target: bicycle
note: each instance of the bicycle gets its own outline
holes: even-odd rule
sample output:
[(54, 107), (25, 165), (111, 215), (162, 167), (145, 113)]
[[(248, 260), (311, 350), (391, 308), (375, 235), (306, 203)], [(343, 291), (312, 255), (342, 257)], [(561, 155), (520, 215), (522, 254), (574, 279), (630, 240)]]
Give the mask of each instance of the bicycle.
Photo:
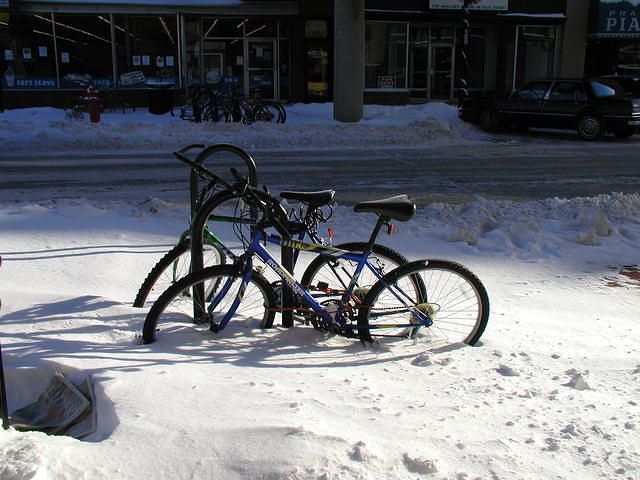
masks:
[[(230, 152), (241, 158), (247, 167), (249, 184), (255, 188), (257, 184), (257, 174), (254, 160), (247, 152), (233, 145), (221, 144), (208, 147), (200, 152), (194, 161), (186, 157), (183, 153), (203, 145), (194, 144), (173, 153), (176, 158), (191, 166), (190, 184), (192, 229), (183, 232), (177, 245), (164, 255), (151, 270), (143, 282), (132, 305), (139, 308), (154, 302), (160, 294), (187, 274), (208, 265), (218, 265), (236, 261), (237, 255), (206, 225), (205, 221), (243, 224), (249, 226), (256, 223), (256, 212), (250, 212), (246, 215), (238, 208), (241, 198), (231, 192), (229, 184), (202, 165), (209, 156), (222, 151)], [(330, 204), (335, 194), (332, 189), (313, 192), (283, 191), (279, 194), (284, 199), (299, 202), (302, 206), (297, 210), (292, 208), (288, 213), (292, 232), (300, 242), (308, 237), (315, 242), (322, 242), (317, 230), (320, 224), (326, 222), (331, 215), (325, 215), (322, 209)], [(309, 285), (321, 281), (334, 288), (342, 285), (342, 275), (329, 273), (338, 269), (342, 272), (350, 271), (355, 267), (344, 260), (333, 260), (320, 256), (312, 261), (302, 275), (302, 282)], [(404, 256), (386, 246), (374, 244), (372, 248), (372, 259), (380, 273), (408, 262)], [(360, 251), (367, 245), (363, 242), (350, 242), (336, 246), (343, 250)], [(201, 233), (201, 243), (194, 246), (197, 254), (193, 255), (194, 245), (191, 240), (194, 230)], [(198, 176), (208, 181), (207, 186), (198, 192)], [(297, 264), (299, 251), (294, 251), (292, 266)], [(212, 195), (220, 185), (227, 189)], [(279, 285), (275, 286), (281, 297), (283, 289)], [(196, 215), (203, 208), (204, 213)]]
[(280, 103), (274, 101), (264, 100), (256, 93), (246, 96), (234, 89), (228, 96), (219, 96), (217, 102), (210, 107), (210, 118), (215, 121), (236, 122), (242, 121), (243, 123), (250, 124), (257, 121), (265, 122), (286, 123), (286, 111)]
[[(451, 261), (424, 259), (408, 263), (382, 275), (369, 260), (371, 249), (382, 227), (390, 225), (390, 220), (408, 221), (415, 213), (415, 204), (405, 195), (358, 203), (353, 211), (374, 213), (378, 218), (363, 253), (357, 253), (291, 239), (286, 212), (274, 197), (243, 182), (233, 186), (233, 192), (261, 211), (261, 217), (251, 230), (250, 239), (243, 239), (245, 250), (232, 265), (212, 266), (189, 274), (163, 293), (154, 304), (145, 318), (141, 341), (147, 345), (155, 340), (158, 325), (174, 329), (174, 323), (186, 320), (195, 325), (207, 325), (210, 331), (219, 332), (225, 329), (232, 318), (241, 319), (249, 326), (272, 328), (275, 314), (279, 309), (272, 286), (254, 265), (255, 257), (260, 260), (295, 292), (298, 304), (293, 307), (296, 319), (320, 329), (369, 343), (384, 337), (418, 338), (423, 337), (439, 346), (455, 343), (476, 344), (486, 327), (489, 313), (489, 300), (485, 288), (477, 277), (464, 266)], [(345, 289), (332, 289), (316, 284), (320, 297), (298, 282), (264, 247), (263, 243), (289, 246), (297, 250), (317, 252), (332, 258), (347, 259), (357, 264)], [(366, 285), (359, 281), (365, 268), (377, 279), (374, 285)], [(273, 226), (279, 234), (265, 232)]]

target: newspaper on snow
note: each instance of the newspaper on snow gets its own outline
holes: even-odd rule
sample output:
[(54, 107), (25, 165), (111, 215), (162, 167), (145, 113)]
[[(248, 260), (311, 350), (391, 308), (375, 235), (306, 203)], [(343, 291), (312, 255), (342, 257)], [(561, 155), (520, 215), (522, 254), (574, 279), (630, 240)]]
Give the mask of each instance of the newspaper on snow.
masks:
[(64, 434), (65, 430), (91, 408), (90, 400), (70, 381), (62, 373), (56, 372), (45, 389), (36, 402), (14, 411), (10, 416), (10, 422), (13, 427), (19, 430), (37, 430), (52, 434)]
[(89, 408), (66, 428), (61, 434), (67, 435), (76, 438), (82, 438), (96, 431), (97, 425), (97, 411), (92, 379), (90, 374), (86, 379), (77, 386), (78, 389), (90, 403)]

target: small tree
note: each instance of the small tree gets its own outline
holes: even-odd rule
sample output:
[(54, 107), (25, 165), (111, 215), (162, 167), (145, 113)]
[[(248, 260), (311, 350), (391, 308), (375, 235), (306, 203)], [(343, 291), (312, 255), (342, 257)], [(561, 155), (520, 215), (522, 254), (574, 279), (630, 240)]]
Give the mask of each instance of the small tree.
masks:
[(463, 0), (462, 10), (463, 14), (462, 22), (463, 26), (462, 43), (460, 50), (462, 63), (461, 64), (460, 75), (458, 79), (458, 98), (460, 102), (469, 95), (468, 89), (469, 87), (469, 82), (468, 78), (471, 72), (471, 66), (469, 42), (470, 32), (470, 15), (469, 8), (473, 5), (477, 4), (481, 0)]

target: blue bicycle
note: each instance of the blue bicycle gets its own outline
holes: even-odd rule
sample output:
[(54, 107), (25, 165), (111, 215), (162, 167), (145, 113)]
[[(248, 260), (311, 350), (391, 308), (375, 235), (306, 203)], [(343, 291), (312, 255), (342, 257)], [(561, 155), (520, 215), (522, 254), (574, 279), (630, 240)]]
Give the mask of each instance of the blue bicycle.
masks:
[[(406, 221), (413, 217), (416, 205), (405, 195), (358, 203), (354, 208), (354, 212), (368, 212), (377, 215), (375, 227), (361, 252), (348, 251), (333, 247), (292, 239), (287, 214), (276, 198), (241, 181), (234, 188), (234, 195), (241, 196), (246, 204), (261, 212), (261, 217), (251, 228), (249, 237), (242, 238), (245, 250), (232, 265), (213, 266), (189, 274), (164, 292), (153, 305), (145, 320), (142, 335), (142, 343), (152, 343), (158, 336), (187, 325), (219, 332), (232, 323), (241, 323), (249, 327), (269, 328), (273, 326), (275, 313), (281, 310), (272, 287), (261, 272), (265, 265), (295, 292), (294, 318), (322, 330), (368, 342), (380, 341), (385, 338), (411, 338), (424, 340), (434, 347), (460, 343), (474, 345), (485, 330), (489, 314), (489, 301), (485, 288), (477, 277), (462, 265), (446, 260), (419, 260), (402, 265), (387, 273), (381, 273), (370, 260), (372, 248), (379, 233), (391, 220)], [(325, 259), (347, 260), (355, 265), (346, 283), (341, 277), (338, 288), (320, 280), (314, 285), (302, 285), (265, 248), (266, 243), (285, 246), (302, 251), (319, 253)], [(360, 281), (366, 270), (375, 283)], [(337, 268), (330, 271), (332, 275), (345, 274)], [(255, 259), (262, 263), (257, 269)]]

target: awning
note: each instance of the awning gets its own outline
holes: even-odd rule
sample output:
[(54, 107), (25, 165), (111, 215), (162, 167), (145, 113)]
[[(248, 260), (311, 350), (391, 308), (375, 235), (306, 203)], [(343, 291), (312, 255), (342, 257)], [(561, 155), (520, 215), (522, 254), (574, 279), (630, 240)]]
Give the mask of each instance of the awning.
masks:
[(127, 1), (121, 0), (100, 0), (89, 2), (82, 0), (20, 0), (21, 11), (28, 11), (78, 13), (191, 13), (205, 14), (203, 13), (254, 15), (298, 15), (298, 2), (293, 0), (256, 1), (248, 0), (134, 0)]

